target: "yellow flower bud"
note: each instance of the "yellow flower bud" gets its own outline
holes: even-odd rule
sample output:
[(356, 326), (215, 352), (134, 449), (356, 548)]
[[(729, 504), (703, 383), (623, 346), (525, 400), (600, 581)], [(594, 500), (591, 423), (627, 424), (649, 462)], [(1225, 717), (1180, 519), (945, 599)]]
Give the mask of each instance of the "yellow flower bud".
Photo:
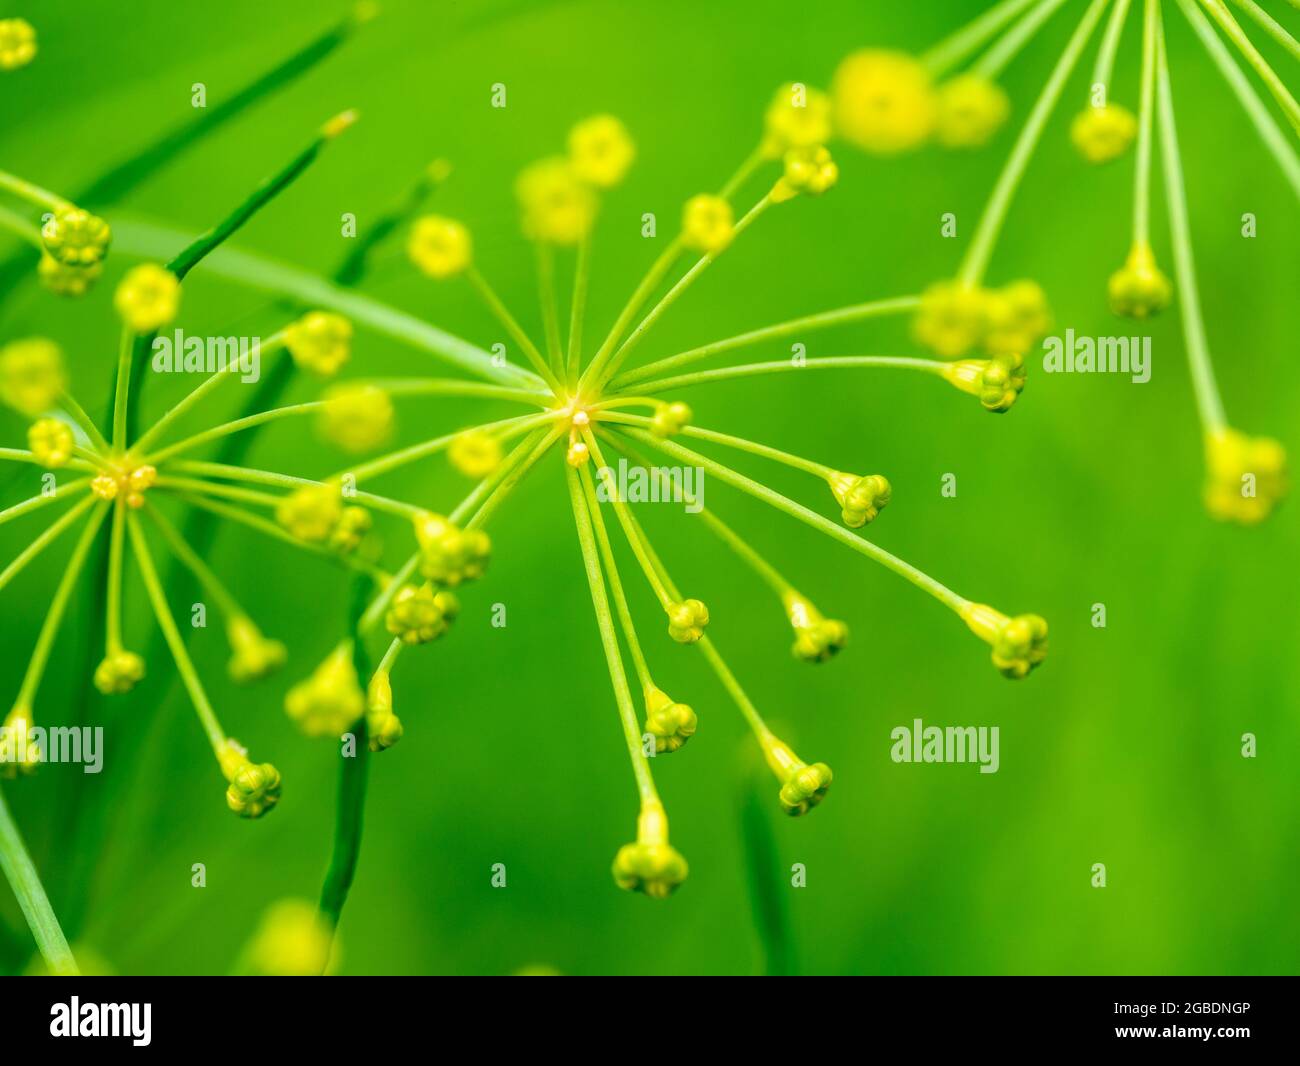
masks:
[(987, 327), (987, 304), (984, 291), (977, 286), (967, 285), (957, 281), (941, 281), (929, 286), (922, 295), (921, 303), (913, 324), (913, 334), (916, 340), (944, 360), (960, 358), (982, 343)]
[(37, 271), (40, 282), (49, 291), (59, 296), (79, 297), (85, 295), (102, 274), (103, 269), (102, 262), (81, 266), (64, 264), (42, 249)]
[(54, 469), (65, 466), (71, 457), (74, 445), (73, 433), (67, 424), (56, 418), (40, 418), (28, 428), (28, 442), (29, 448), (38, 462), (47, 468)]
[(804, 662), (817, 663), (828, 661), (847, 645), (849, 634), (847, 625), (841, 621), (824, 618), (815, 606), (798, 594), (791, 592), (782, 598), (795, 635), (791, 654)]
[(443, 586), (454, 587), (465, 581), (479, 578), (485, 572), (490, 555), (490, 538), (481, 530), (461, 530), (443, 516), (425, 512), (414, 523), (416, 536), (421, 555), (420, 570), (424, 577)]
[(380, 671), (373, 676), (368, 687), (366, 713), (369, 749), (373, 752), (383, 751), (400, 741), (404, 733), (402, 722), (393, 712), (393, 701), (390, 677), (386, 671)]
[(322, 484), (301, 487), (280, 500), (276, 510), (276, 520), (285, 529), (300, 540), (317, 543), (326, 541), (340, 521), (343, 510), (340, 491), (337, 486)]
[(418, 219), (413, 226), (407, 243), (407, 253), (413, 264), (427, 276), (436, 280), (444, 280), (466, 271), (472, 261), (472, 238), (467, 228), (458, 221), (435, 215), (427, 215)]
[(279, 641), (266, 638), (248, 616), (236, 616), (227, 622), (227, 635), (232, 651), (228, 666), (228, 674), (236, 683), (246, 683), (263, 678), (281, 667), (286, 661), (287, 653), (284, 644)]
[(825, 192), (838, 181), (839, 170), (828, 149), (822, 146), (792, 149), (785, 153), (783, 175), (774, 185), (771, 195), (774, 202), (783, 202), (800, 193), (817, 196)]
[(1010, 618), (984, 604), (968, 604), (959, 612), (962, 618), (973, 632), (992, 647), (992, 663), (1008, 678), (1022, 679), (1046, 658), (1048, 650), (1048, 626), (1044, 619), (1036, 615), (1022, 615)]
[(896, 155), (919, 147), (931, 136), (937, 117), (936, 98), (929, 74), (919, 61), (908, 55), (892, 51), (865, 49), (851, 54), (842, 61), (835, 73), (832, 86), (834, 124), (841, 136), (863, 150), (880, 155)]
[(1101, 164), (1112, 161), (1125, 153), (1137, 135), (1137, 121), (1132, 113), (1120, 105), (1109, 104), (1102, 107), (1088, 107), (1076, 116), (1071, 127), (1071, 138), (1076, 148), (1087, 161), (1094, 164)]
[(993, 137), (1006, 121), (1010, 113), (1010, 104), (1006, 93), (999, 85), (987, 78), (973, 73), (967, 73), (955, 77), (939, 86), (937, 93), (937, 115), (934, 138), (941, 146), (951, 149), (970, 149), (982, 147)]
[(556, 157), (542, 160), (526, 168), (516, 180), (516, 194), (522, 210), (524, 234), (531, 239), (561, 245), (575, 245), (589, 233), (595, 219), (597, 207), (596, 197), (589, 186), (579, 179), (568, 160)]
[(350, 554), (356, 550), (372, 527), (372, 517), (365, 508), (353, 505), (343, 508), (340, 517), (328, 537), (327, 547), (342, 554)]
[(659, 403), (655, 408), (651, 424), (652, 433), (657, 437), (666, 438), (681, 432), (691, 422), (693, 415), (691, 408), (683, 402)]
[(330, 964), (333, 936), (332, 926), (314, 905), (304, 900), (288, 899), (276, 902), (266, 912), (257, 931), (246, 948), (244, 956), (248, 968), (258, 975), (280, 977), (322, 975)]
[(1108, 287), (1110, 307), (1115, 314), (1138, 319), (1145, 319), (1165, 309), (1172, 300), (1172, 287), (1168, 279), (1157, 267), (1153, 251), (1148, 243), (1142, 242), (1133, 246), (1123, 267), (1110, 276)]
[(373, 449), (384, 443), (391, 435), (394, 419), (394, 408), (387, 392), (380, 387), (366, 384), (341, 384), (327, 389), (323, 396), (324, 404), (318, 425), (322, 435), (346, 451), (357, 453)]
[(970, 359), (949, 363), (942, 372), (945, 379), (962, 391), (978, 397), (985, 410), (1002, 414), (1010, 409), (1023, 389), (1027, 377), (1024, 362), (1020, 355), (1004, 355), (989, 359)]
[(620, 847), (613, 863), (612, 872), (617, 885), (626, 890), (641, 892), (652, 898), (663, 899), (670, 895), (688, 876), (688, 866), (685, 860), (668, 842), (668, 822), (661, 805), (654, 803), (644, 806), (639, 816), (637, 842)]
[(583, 441), (575, 440), (570, 442), (566, 452), (566, 464), (575, 469), (580, 468), (590, 461), (590, 455), (588, 447)]
[(683, 212), (682, 237), (686, 247), (697, 252), (717, 255), (729, 245), (734, 235), (734, 216), (730, 204), (722, 198), (712, 194), (698, 194), (686, 202)]
[(145, 263), (132, 268), (123, 278), (115, 291), (114, 306), (125, 323), (136, 333), (146, 333), (154, 331), (174, 320), (178, 311), (181, 292), (181, 282), (171, 271), (152, 263)]
[(365, 711), (365, 697), (360, 687), (352, 658), (352, 641), (346, 640), (339, 644), (308, 678), (291, 688), (285, 697), (285, 711), (307, 736), (339, 736), (348, 730)]
[(473, 479), (482, 479), (493, 473), (501, 465), (502, 451), (499, 440), (492, 434), (479, 428), (460, 433), (451, 443), (448, 454), (450, 462), (462, 474)]
[(104, 220), (84, 210), (69, 204), (56, 209), (42, 227), (41, 233), (44, 251), (63, 264), (84, 267), (99, 263), (105, 257), (111, 237), (110, 228)]
[(1020, 280), (996, 290), (986, 290), (986, 331), (983, 345), (990, 355), (1026, 355), (1051, 328), (1052, 319), (1045, 295), (1039, 285), (1029, 280)]
[(125, 474), (121, 481), (125, 501), (128, 506), (134, 509), (139, 509), (145, 502), (144, 495), (145, 491), (156, 483), (157, 477), (156, 468), (148, 464), (144, 464), (135, 467)]
[(120, 487), (119, 479), (114, 475), (106, 473), (101, 473), (92, 478), (90, 488), (93, 495), (104, 501), (112, 501), (117, 497)]
[(688, 599), (678, 602), (670, 603), (666, 609), (669, 621), (668, 631), (671, 638), (680, 643), (695, 643), (703, 636), (703, 632), (709, 622), (709, 613), (705, 604), (697, 599)]
[(852, 528), (858, 528), (872, 522), (890, 501), (892, 491), (889, 481), (881, 475), (862, 476), (835, 471), (827, 480), (836, 501), (842, 509), (842, 518), (846, 525)]
[(569, 160), (578, 179), (598, 188), (610, 188), (621, 182), (635, 157), (635, 147), (624, 125), (615, 117), (608, 115), (598, 115), (579, 122), (573, 127), (568, 136)]
[(0, 349), (0, 400), (24, 415), (35, 417), (54, 405), (66, 384), (66, 379), (61, 351), (55, 343), (43, 338), (28, 338), (11, 342)]
[(781, 784), (778, 799), (785, 813), (794, 817), (802, 816), (821, 803), (828, 791), (833, 779), (831, 769), (825, 763), (805, 764), (787, 744), (769, 733), (761, 742), (766, 761)]
[(831, 103), (828, 95), (817, 89), (794, 83), (786, 83), (776, 91), (765, 113), (762, 152), (767, 158), (774, 159), (784, 156), (790, 149), (815, 147), (827, 142), (831, 135)]
[(333, 376), (349, 358), (353, 331), (351, 323), (344, 317), (335, 313), (317, 310), (308, 313), (285, 329), (286, 344), (296, 365), (325, 376)]
[(131, 691), (145, 675), (145, 662), (138, 654), (120, 649), (107, 655), (96, 667), (93, 678), (94, 685), (102, 694), (123, 694)]
[(696, 732), (698, 723), (697, 715), (689, 705), (674, 702), (664, 691), (652, 686), (645, 693), (646, 709), (645, 732), (654, 737), (657, 754), (670, 753), (679, 750)]
[(34, 58), (37, 52), (37, 42), (35, 30), (29, 22), (21, 18), (0, 19), (0, 70), (9, 71), (25, 66)]
[(44, 756), (32, 735), (34, 723), (30, 709), (22, 706), (14, 706), (0, 728), (0, 778), (15, 778), (18, 773), (33, 774)]
[(1279, 442), (1270, 438), (1249, 436), (1230, 428), (1206, 435), (1207, 474), (1204, 495), (1206, 508), (1215, 519), (1251, 525), (1264, 521), (1287, 494), (1289, 487), (1286, 452)]
[(257, 764), (250, 760), (246, 749), (233, 739), (227, 739), (218, 754), (218, 759), (223, 775), (228, 783), (226, 798), (229, 809), (241, 817), (257, 819), (270, 810), (279, 802), (281, 790), (281, 778), (277, 769), (269, 763)]
[(454, 595), (446, 591), (436, 591), (429, 586), (418, 587), (406, 585), (397, 593), (385, 618), (385, 624), (389, 633), (408, 644), (421, 644), (431, 642), (445, 633), (459, 612), (459, 605)]

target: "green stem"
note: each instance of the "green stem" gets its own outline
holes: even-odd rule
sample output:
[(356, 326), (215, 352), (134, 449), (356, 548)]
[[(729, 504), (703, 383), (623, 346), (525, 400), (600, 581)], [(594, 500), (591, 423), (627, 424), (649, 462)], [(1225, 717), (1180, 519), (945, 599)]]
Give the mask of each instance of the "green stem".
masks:
[(65, 390), (61, 393), (59, 404), (74, 421), (86, 434), (88, 438), (96, 449), (101, 452), (106, 453), (110, 451), (110, 446), (94, 422), (76, 399)]
[(935, 46), (921, 56), (920, 60), (934, 78), (940, 78), (957, 67), (1036, 0), (1001, 0), (982, 15)]
[(467, 279), (490, 311), (528, 358), (537, 373), (557, 395), (562, 389), (542, 355), (497, 294), (476, 267), (471, 266), (466, 272)]
[(545, 242), (538, 242), (536, 246), (537, 271), (540, 306), (547, 346), (549, 366), (558, 379), (563, 376), (563, 352), (558, 315), (558, 308), (555, 283), (554, 248)]
[(972, 72), (994, 82), (1002, 72), (1034, 37), (1048, 19), (1061, 7), (1065, 0), (1040, 0), (1037, 7), (1030, 11), (971, 67)]
[(37, 946), (54, 976), (79, 976), (79, 971), (66, 939), (5, 800), (0, 789), (0, 868), (15, 894), (20, 908), (31, 930)]
[(841, 356), (820, 358), (797, 363), (786, 360), (736, 366), (653, 380), (637, 386), (638, 393), (648, 394), (661, 393), (708, 383), (794, 371), (801, 372), (816, 369), (839, 369), (864, 368), (916, 370), (942, 376), (951, 364), (945, 362), (911, 357), (876, 356)]
[(20, 214), (0, 204), (0, 229), (6, 230), (14, 234), (37, 250), (43, 250), (43, 243), (39, 227)]
[(0, 190), (10, 193), (34, 206), (50, 210), (56, 210), (68, 206), (68, 201), (54, 193), (6, 171), (0, 170)]
[(24, 568), (70, 526), (97, 502), (95, 497), (88, 496), (67, 511), (38, 535), (0, 574), (0, 590), (4, 589)]
[[(180, 460), (170, 464), (169, 468), (199, 475), (203, 477), (220, 478), (290, 489), (296, 489), (307, 486), (322, 486), (325, 482), (275, 472), (197, 461)], [(354, 498), (358, 503), (367, 504), (377, 509), (410, 519), (424, 513), (424, 509), (417, 506), (371, 493), (358, 491)], [(189, 488), (188, 479), (169, 477), (165, 480), (174, 485), (179, 485), (184, 481)]]
[(1221, 0), (1200, 0), (1202, 4), (1219, 25), (1225, 36), (1229, 38), (1247, 61), (1265, 83), (1297, 133), (1300, 134), (1300, 104), (1290, 92), (1285, 84), (1258, 50)]
[(0, 525), (51, 504), (57, 500), (87, 489), (91, 479), (82, 478), (57, 486), (54, 491), (48, 495), (44, 493), (14, 505), (0, 512)]
[(1253, 0), (1234, 0), (1234, 2), (1252, 18), (1282, 47), (1296, 59), (1300, 59), (1300, 42), (1276, 21)]
[(243, 617), (247, 614), (212, 570), (194, 551), (172, 524), (159, 510), (146, 502), (146, 513), (162, 535), (172, 552), (195, 577), (204, 591), (214, 599), (228, 620)]
[(1092, 79), (1092, 86), (1105, 86), (1106, 102), (1109, 102), (1111, 81), (1116, 57), (1122, 34), (1131, 6), (1131, 0), (1116, 0), (1102, 38), (1100, 47), (1093, 70)]
[(566, 383), (572, 390), (577, 384), (581, 363), (582, 337), (590, 273), (591, 246), (589, 234), (580, 241), (577, 252), (571, 306), (566, 372)]
[(124, 547), (126, 507), (123, 501), (117, 500), (112, 504), (113, 512), (111, 519), (108, 564), (105, 586), (106, 649), (111, 654), (122, 651), (122, 590), (124, 566)]
[(1139, 127), (1136, 151), (1133, 240), (1135, 246), (1149, 246), (1153, 123), (1154, 116), (1156, 39), (1161, 17), (1159, 0), (1145, 0)]
[[(309, 401), (269, 410), (246, 416), (214, 427), (174, 443), (146, 456), (148, 462), (157, 465), (178, 455), (210, 442), (247, 429), (285, 418), (301, 416), (321, 411), (327, 406), (326, 401)], [(136, 447), (140, 447), (144, 442), (142, 437)]]

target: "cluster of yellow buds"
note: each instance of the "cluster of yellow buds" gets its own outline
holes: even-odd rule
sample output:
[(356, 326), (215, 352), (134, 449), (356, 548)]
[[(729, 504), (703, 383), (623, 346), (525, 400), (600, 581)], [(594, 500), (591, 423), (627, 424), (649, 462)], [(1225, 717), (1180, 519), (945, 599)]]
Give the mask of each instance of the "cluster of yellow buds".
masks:
[(878, 155), (895, 155), (921, 147), (933, 134), (938, 117), (939, 107), (931, 77), (923, 64), (909, 55), (889, 50), (863, 49), (850, 54), (839, 64), (832, 82), (833, 116), (836, 133), (859, 148)]
[(967, 603), (959, 614), (973, 632), (992, 647), (992, 663), (1008, 678), (1022, 679), (1046, 658), (1048, 650), (1048, 625), (1040, 616), (1029, 614), (1009, 617), (987, 605)]
[(307, 736), (339, 736), (349, 729), (366, 710), (366, 698), (360, 687), (352, 657), (353, 653), (352, 640), (347, 640), (340, 643), (308, 678), (291, 688), (285, 698), (285, 712)]
[(424, 577), (443, 586), (454, 587), (465, 581), (480, 578), (485, 571), (490, 557), (490, 539), (481, 529), (462, 530), (441, 515), (424, 512), (413, 521), (415, 533), (420, 552), (420, 570)]
[(717, 255), (731, 243), (734, 236), (734, 215), (730, 203), (721, 197), (710, 194), (698, 194), (687, 201), (683, 209), (682, 240), (687, 248), (703, 254)]
[(334, 386), (324, 392), (322, 399), (324, 403), (318, 425), (322, 435), (348, 452), (363, 452), (380, 446), (391, 436), (394, 420), (394, 407), (387, 391), (375, 385), (348, 383)]
[(924, 292), (913, 326), (914, 337), (943, 359), (957, 359), (976, 349), (982, 349), (991, 355), (1024, 355), (1051, 329), (1052, 319), (1045, 295), (1038, 283), (1020, 279), (996, 290), (957, 281), (944, 281), (933, 284)]
[(404, 731), (402, 723), (393, 711), (393, 699), (390, 677), (387, 671), (376, 671), (368, 685), (366, 718), (369, 749), (375, 752), (382, 751), (394, 745), (402, 738)]
[(1207, 474), (1204, 495), (1207, 510), (1215, 519), (1251, 525), (1264, 521), (1284, 498), (1289, 488), (1286, 451), (1278, 441), (1263, 437), (1250, 437), (1230, 427), (1206, 435)]
[(688, 404), (678, 401), (658, 404), (655, 408), (651, 423), (651, 430), (656, 437), (667, 438), (678, 434), (692, 421), (693, 413)]
[(824, 763), (807, 764), (800, 759), (789, 746), (774, 735), (769, 734), (761, 740), (766, 761), (781, 784), (779, 801), (784, 811), (791, 816), (802, 816), (818, 805), (825, 797), (834, 779), (831, 769)]
[(782, 176), (778, 178), (770, 193), (773, 202), (779, 203), (789, 200), (801, 193), (816, 196), (820, 195), (835, 185), (839, 176), (839, 170), (828, 149), (822, 145), (803, 148), (792, 148), (784, 155)]
[(1172, 285), (1156, 264), (1154, 253), (1149, 243), (1139, 242), (1134, 244), (1123, 267), (1110, 276), (1108, 287), (1110, 307), (1115, 314), (1138, 319), (1146, 319), (1164, 310), (1172, 300)]
[(218, 753), (218, 759), (223, 775), (228, 783), (226, 798), (229, 809), (242, 817), (253, 819), (261, 817), (279, 802), (281, 790), (281, 778), (277, 769), (270, 763), (256, 764), (250, 760), (246, 749), (233, 739), (227, 739)]
[(435, 280), (444, 280), (464, 272), (472, 263), (473, 246), (470, 232), (461, 222), (438, 215), (428, 215), (418, 218), (412, 227), (407, 244), (407, 254), (412, 263), (427, 276)]
[(90, 489), (95, 496), (106, 501), (112, 501), (120, 496), (129, 508), (138, 509), (144, 505), (146, 491), (157, 482), (157, 469), (148, 463), (137, 465), (123, 465), (111, 472), (106, 471), (97, 475), (91, 480)]
[(0, 70), (11, 71), (27, 65), (35, 56), (37, 52), (36, 32), (30, 23), (21, 18), (7, 18), (0, 21)]
[(174, 320), (178, 312), (181, 292), (181, 282), (171, 271), (152, 263), (145, 263), (130, 269), (116, 288), (114, 299), (115, 308), (129, 328), (137, 333), (146, 333), (154, 331)]
[(44, 251), (60, 263), (71, 266), (86, 267), (100, 263), (105, 257), (111, 238), (110, 228), (103, 219), (71, 204), (64, 204), (52, 212), (41, 227), (41, 234)]
[(333, 376), (350, 357), (353, 328), (349, 320), (336, 313), (317, 310), (308, 313), (285, 329), (285, 343), (296, 366), (324, 376)]
[(237, 683), (245, 683), (260, 679), (275, 671), (285, 663), (287, 655), (286, 648), (282, 642), (265, 637), (253, 621), (246, 616), (241, 615), (227, 620), (227, 636), (232, 652), (228, 665), (229, 676)]
[(792, 646), (792, 654), (803, 662), (818, 663), (828, 661), (847, 646), (849, 635), (848, 626), (842, 621), (825, 618), (811, 603), (795, 592), (791, 591), (782, 596), (785, 608), (795, 634), (795, 640)]
[(625, 845), (617, 852), (612, 869), (614, 878), (619, 887), (631, 891), (639, 891), (652, 898), (662, 899), (670, 895), (688, 876), (689, 869), (685, 859), (669, 843), (667, 818), (662, 806), (657, 800), (644, 803), (638, 818), (637, 842)]
[(464, 476), (478, 480), (491, 475), (500, 465), (502, 458), (502, 450), (499, 438), (484, 429), (472, 429), (457, 435), (450, 445), (448, 453), (450, 462)]
[(0, 401), (26, 416), (34, 417), (48, 410), (58, 399), (67, 382), (61, 350), (53, 341), (40, 337), (15, 340), (0, 348)]
[(985, 410), (1002, 414), (1010, 409), (1023, 389), (1027, 377), (1024, 362), (1020, 355), (1000, 355), (990, 359), (967, 359), (948, 363), (942, 373), (947, 381), (962, 391), (978, 397)]
[(936, 142), (944, 148), (955, 149), (975, 149), (986, 145), (1005, 123), (1010, 115), (1010, 103), (1006, 92), (989, 78), (975, 73), (964, 73), (939, 85), (937, 92), (937, 113), (934, 134)]
[(873, 521), (890, 500), (892, 491), (889, 481), (882, 475), (861, 476), (835, 470), (826, 478), (836, 502), (841, 506), (843, 522), (851, 528), (859, 528)]
[(431, 642), (445, 633), (459, 613), (459, 604), (454, 595), (446, 590), (435, 590), (429, 585), (418, 587), (407, 585), (399, 590), (386, 616), (385, 623), (388, 632), (408, 644), (421, 644)]
[(31, 774), (35, 772), (43, 757), (39, 746), (33, 739), (34, 720), (30, 709), (21, 705), (15, 705), (3, 721), (3, 732), (0, 736), (0, 778), (14, 778), (18, 773)]
[(669, 603), (666, 609), (669, 621), (668, 631), (673, 640), (685, 644), (694, 643), (700, 640), (709, 622), (709, 611), (705, 604), (697, 599), (686, 599), (681, 601)]
[(62, 263), (43, 249), (37, 268), (38, 279), (47, 290), (59, 296), (78, 297), (85, 295), (103, 273), (102, 262), (81, 266)]
[(764, 115), (764, 136), (761, 147), (762, 154), (769, 159), (781, 158), (792, 149), (811, 148), (825, 144), (831, 137), (831, 100), (824, 92), (799, 83), (786, 83), (776, 91)]
[(1071, 140), (1081, 155), (1091, 164), (1102, 164), (1115, 160), (1125, 153), (1136, 137), (1138, 127), (1136, 118), (1130, 111), (1120, 105), (1108, 103), (1100, 107), (1089, 106), (1076, 116), (1071, 127)]
[(59, 418), (40, 418), (28, 428), (28, 446), (38, 463), (50, 469), (55, 469), (65, 466), (72, 456), (74, 445), (74, 438), (71, 428)]
[(106, 694), (123, 694), (131, 691), (145, 675), (145, 663), (142, 657), (135, 653), (118, 648), (106, 655), (96, 667), (93, 677), (93, 683), (100, 692)]
[(698, 724), (697, 715), (689, 705), (678, 703), (657, 687), (649, 685), (645, 692), (646, 713), (645, 732), (654, 738), (656, 754), (676, 752), (695, 734)]
[(525, 235), (534, 240), (564, 246), (576, 245), (590, 232), (597, 213), (597, 199), (591, 187), (579, 177), (569, 160), (562, 157), (551, 157), (537, 162), (524, 169), (517, 179), (515, 189), (522, 213), (522, 224)]
[(622, 181), (635, 158), (635, 146), (623, 123), (612, 115), (597, 115), (577, 123), (571, 130), (568, 137), (569, 159), (573, 174), (581, 181), (600, 189), (613, 187)]

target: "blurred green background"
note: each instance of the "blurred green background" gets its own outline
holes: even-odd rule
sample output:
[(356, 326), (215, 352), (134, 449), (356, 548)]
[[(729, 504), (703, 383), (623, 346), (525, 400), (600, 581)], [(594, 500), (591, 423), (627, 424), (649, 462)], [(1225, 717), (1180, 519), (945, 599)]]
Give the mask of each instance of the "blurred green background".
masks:
[[(807, 973), (1191, 973), (1295, 971), (1298, 944), (1300, 617), (1295, 603), (1300, 514), (1292, 505), (1253, 531), (1215, 525), (1200, 508), (1201, 446), (1176, 314), (1155, 322), (1153, 380), (1032, 374), (1022, 402), (1005, 418), (927, 377), (874, 371), (760, 379), (686, 393), (701, 423), (893, 480), (895, 501), (868, 535), (977, 601), (1045, 615), (1053, 628), (1050, 660), (1023, 684), (999, 678), (984, 646), (936, 602), (811, 530), (711, 481), (706, 496), (827, 613), (851, 625), (851, 649), (821, 668), (790, 658), (788, 626), (767, 589), (678, 508), (642, 511), (679, 584), (711, 605), (713, 638), (762, 709), (804, 757), (835, 768), (831, 797), (806, 820), (782, 819), (770, 778), (759, 786), (798, 970)], [(763, 969), (741, 827), (753, 743), (700, 657), (669, 642), (626, 552), (623, 569), (660, 684), (700, 712), (700, 732), (683, 753), (653, 764), (691, 879), (665, 904), (616, 890), (608, 863), (634, 832), (635, 795), (555, 455), (493, 519), (494, 561), (449, 638), (404, 656), (393, 683), (407, 738), (373, 761), (361, 866), (341, 927), (343, 973), (507, 973), (536, 962), (570, 973), (747, 973)], [(522, 165), (557, 150), (573, 121), (601, 110), (622, 116), (639, 144), (631, 178), (607, 198), (596, 240), (588, 337), (609, 323), (657, 249), (638, 235), (642, 211), (672, 221), (686, 196), (718, 185), (753, 146), (770, 92), (787, 79), (825, 86), (840, 56), (866, 43), (921, 50), (982, 9), (982, 3), (422, 3), (385, 0), (383, 16), (301, 82), (226, 128), (107, 212), (196, 230), (215, 222), (338, 110), (357, 106), (364, 119), (233, 243), (324, 273), (344, 254), (340, 213), (374, 218), (434, 156), (455, 165), (435, 207), (471, 224), (479, 265), (534, 333), (539, 333), (531, 251), (519, 236), (511, 182)], [(126, 779), (110, 805), (71, 768), (51, 767), (4, 790), (72, 936), (125, 974), (225, 972), (271, 900), (317, 896), (331, 841), (338, 749), (300, 737), (280, 709), (284, 692), (331, 648), (344, 623), (348, 590), (340, 573), (241, 529), (224, 529), (210, 559), (266, 630), (290, 645), (290, 667), (249, 691), (228, 683), (220, 626), (195, 634), (191, 647), (227, 729), (284, 773), (284, 800), (272, 817), (247, 825), (225, 811), (219, 777), (169, 662), (154, 659), (146, 684), (106, 709), (106, 778)], [(641, 354), (659, 356), (786, 318), (919, 289), (953, 272), (1003, 160), (1082, 6), (1072, 0), (1004, 77), (1014, 117), (986, 152), (872, 159), (842, 146), (840, 187), (766, 216), (670, 313)], [(37, 23), (42, 51), (31, 68), (0, 79), (0, 165), (54, 189), (73, 188), (191, 114), (190, 85), (205, 82), (211, 104), (319, 32), (345, 5), (314, 2), (107, 5), (49, 0), (0, 7)], [(1171, 60), (1211, 346), (1232, 422), (1300, 451), (1296, 202), (1189, 29), (1171, 10)], [(1045, 285), (1061, 328), (1098, 336), (1127, 332), (1106, 310), (1104, 280), (1127, 251), (1132, 157), (1100, 171), (1078, 161), (1065, 134), (1088, 79), (1079, 69), (1028, 175), (992, 264), (992, 284), (1029, 276)], [(81, 400), (102, 410), (117, 342), (111, 290), (132, 259), (117, 253), (91, 296), (69, 304), (27, 282), (0, 307), (0, 339), (46, 334), (65, 346)], [(459, 284), (432, 285), (408, 268), (393, 242), (364, 290), (486, 347), (501, 332)], [(999, 725), (1002, 769), (891, 763), (889, 730), (919, 717), (931, 725)], [(4, 592), (0, 676), (11, 699), (69, 544), (59, 545)], [(287, 313), (199, 269), (187, 283), (180, 325), (191, 333), (270, 332)], [(81, 693), (88, 597), (82, 590), (38, 700), (37, 717), (59, 722)], [(315, 477), (347, 461), (300, 424), (280, 423), (258, 439), (250, 464)], [(463, 400), (399, 400), (400, 440), (410, 443), (513, 410)], [(808, 354), (917, 353), (899, 319), (807, 336)], [(392, 476), (375, 489), (444, 510), (470, 487), (440, 459)], [(362, 330), (346, 375), (441, 373), (427, 356)], [(0, 891), (0, 971), (27, 968), (31, 942), (9, 891)], [(829, 497), (804, 478), (714, 449), (718, 457), (833, 515)], [(1137, 21), (1123, 41), (1113, 98), (1137, 98)], [(143, 648), (151, 621), (137, 579), (130, 578), (128, 644)], [(3, 471), (6, 505), (35, 492), (38, 473)], [(101, 820), (107, 844), (92, 862), (74, 826)], [(0, 530), (6, 560), (37, 528), (30, 519)], [(194, 425), (227, 417), (244, 398), (232, 387)], [(191, 382), (149, 381), (154, 413)], [(117, 760), (115, 738), (134, 729), (147, 740)], [(3, 441), (18, 446), (23, 423), (0, 413)], [(1157, 251), (1169, 263), (1161, 196), (1157, 196)], [(492, 82), (509, 86), (506, 110), (488, 107)], [(792, 863), (806, 864), (807, 888), (786, 888)], [(958, 240), (940, 237), (941, 213), (959, 217)], [(1239, 236), (1245, 211), (1259, 215), (1258, 239)], [(405, 532), (390, 525), (389, 558), (405, 552)], [(208, 888), (190, 888), (192, 863), (207, 864)], [(492, 864), (507, 864), (508, 888), (490, 887)], [(507, 605), (508, 627), (490, 627), (492, 603)], [(1258, 736), (1258, 758), (1241, 757), (1244, 732)], [(1089, 887), (1096, 862), (1106, 863), (1108, 887)], [(1096, 602), (1109, 611), (1105, 630), (1089, 623)], [(783, 357), (779, 343), (737, 359)], [(959, 495), (939, 495), (950, 471)]]

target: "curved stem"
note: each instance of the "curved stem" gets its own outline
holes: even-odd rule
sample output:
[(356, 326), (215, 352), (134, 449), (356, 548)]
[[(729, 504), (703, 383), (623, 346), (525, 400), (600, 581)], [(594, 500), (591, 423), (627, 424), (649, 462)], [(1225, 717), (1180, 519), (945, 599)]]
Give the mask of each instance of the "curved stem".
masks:
[(1200, 0), (1202, 6), (1206, 8), (1225, 34), (1265, 83), (1297, 133), (1300, 134), (1300, 105), (1267, 61), (1257, 49), (1221, 0)]
[(910, 357), (876, 356), (844, 356), (818, 358), (800, 363), (777, 361), (728, 367), (650, 381), (637, 386), (637, 392), (643, 394), (660, 393), (693, 386), (732, 379), (815, 369), (837, 369), (864, 368), (917, 370), (941, 376), (952, 365), (946, 362)]
[(34, 206), (51, 210), (57, 210), (68, 205), (68, 201), (54, 193), (6, 171), (0, 170), (0, 190), (10, 193)]
[(79, 970), (50, 902), (0, 789), (0, 869), (12, 888), (38, 948), (48, 965), (52, 974), (58, 976), (79, 976)]

